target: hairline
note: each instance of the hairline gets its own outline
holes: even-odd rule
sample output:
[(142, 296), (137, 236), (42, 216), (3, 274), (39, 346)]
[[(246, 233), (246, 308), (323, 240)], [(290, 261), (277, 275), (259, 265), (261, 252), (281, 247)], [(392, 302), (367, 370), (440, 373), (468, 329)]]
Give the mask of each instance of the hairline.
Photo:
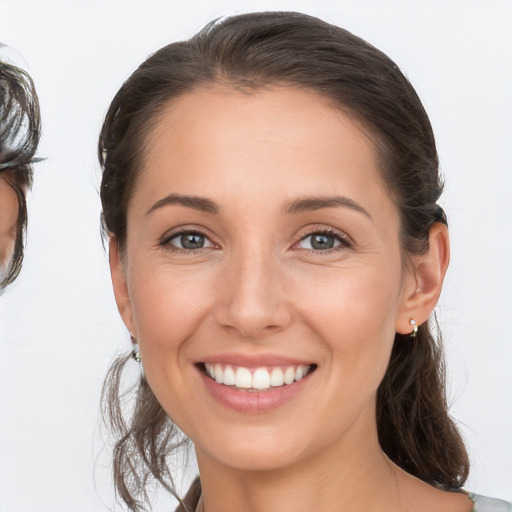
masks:
[[(134, 166), (133, 178), (127, 188), (126, 207), (125, 215), (126, 219), (126, 228), (128, 221), (127, 216), (129, 207), (145, 166), (152, 135), (159, 125), (164, 115), (172, 109), (175, 102), (181, 98), (199, 92), (218, 91), (228, 93), (234, 92), (249, 95), (256, 94), (262, 91), (280, 88), (289, 88), (313, 94), (328, 107), (341, 114), (354, 123), (370, 144), (374, 152), (375, 162), (379, 172), (379, 178), (400, 215), (400, 208), (391, 183), (387, 180), (389, 149), (384, 137), (375, 126), (356, 110), (334, 99), (327, 94), (310, 85), (285, 80), (273, 82), (262, 79), (240, 79), (224, 76), (219, 71), (212, 79), (199, 79), (198, 82), (185, 89), (162, 100), (151, 103), (138, 113), (138, 118), (147, 116), (138, 126), (139, 138), (139, 148), (136, 152), (136, 159)], [(120, 246), (121, 253), (125, 253), (127, 230)], [(404, 257), (408, 252), (403, 245), (400, 238), (401, 251)], [(108, 237), (116, 239), (116, 235), (107, 231)]]

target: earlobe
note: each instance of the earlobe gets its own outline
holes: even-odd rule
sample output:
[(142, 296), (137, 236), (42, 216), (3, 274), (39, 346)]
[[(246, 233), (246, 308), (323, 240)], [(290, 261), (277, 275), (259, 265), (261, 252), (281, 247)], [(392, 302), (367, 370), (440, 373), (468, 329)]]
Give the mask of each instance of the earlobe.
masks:
[(418, 326), (426, 322), (437, 304), (441, 292), (444, 279), (448, 267), (450, 254), (448, 228), (444, 224), (435, 222), (430, 229), (429, 238), (429, 247), (425, 253), (411, 256), (411, 268), (404, 284), (402, 307), (396, 323), (396, 332), (403, 334), (412, 333), (411, 320), (415, 321)]
[(125, 271), (121, 255), (121, 252), (116, 239), (112, 236), (110, 239), (109, 248), (109, 260), (113, 287), (116, 303), (120, 314), (124, 323), (129, 331), (133, 333), (133, 326), (132, 309), (130, 297), (127, 284)]

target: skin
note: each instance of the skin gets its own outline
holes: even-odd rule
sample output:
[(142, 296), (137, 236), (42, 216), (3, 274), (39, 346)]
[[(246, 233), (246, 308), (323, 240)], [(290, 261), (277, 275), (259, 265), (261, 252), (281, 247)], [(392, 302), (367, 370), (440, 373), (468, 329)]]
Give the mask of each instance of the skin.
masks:
[(7, 269), (11, 260), (14, 249), (16, 234), (16, 227), (18, 211), (18, 204), (16, 194), (12, 188), (5, 179), (5, 177), (0, 175), (0, 282)]
[[(399, 245), (399, 216), (380, 175), (372, 142), (357, 123), (333, 108), (315, 94), (281, 86), (247, 94), (217, 87), (188, 93), (171, 102), (150, 133), (139, 180), (129, 205), (126, 249), (122, 256), (114, 237), (111, 241), (111, 269), (117, 303), (125, 324), (138, 340), (145, 374), (161, 406), (195, 444), (206, 512), (344, 510), (385, 511), (470, 511), (472, 505), (465, 496), (439, 491), (402, 472), (388, 460), (378, 445), (375, 415), (376, 392), (386, 370), (395, 333), (411, 333), (410, 319), (424, 323), (436, 305), (450, 254), (446, 227), (435, 223), (430, 235), (430, 247), (426, 255), (405, 257)], [(295, 357), (318, 365), (299, 394), (277, 409), (261, 413), (243, 413), (223, 406), (207, 392), (196, 362), (225, 353), (251, 355), (268, 354)], [(348, 197), (350, 203), (292, 212), (289, 205), (304, 198)], [(172, 194), (205, 198), (219, 206), (217, 214), (162, 199)], [(198, 250), (181, 250), (179, 228), (205, 234), (205, 247)], [(336, 245), (330, 250), (311, 249), (311, 234), (327, 231)]]

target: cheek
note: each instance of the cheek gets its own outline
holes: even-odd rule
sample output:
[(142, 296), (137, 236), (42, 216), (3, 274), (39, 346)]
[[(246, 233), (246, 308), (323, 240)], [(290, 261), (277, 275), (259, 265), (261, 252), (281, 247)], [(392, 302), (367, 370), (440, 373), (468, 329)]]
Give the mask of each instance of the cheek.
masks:
[(167, 389), (170, 380), (176, 387), (182, 384), (183, 370), (187, 371), (189, 340), (197, 331), (205, 320), (213, 296), (210, 276), (206, 272), (177, 269), (164, 265), (150, 265), (147, 258), (134, 259), (130, 270), (129, 291), (131, 299), (133, 324), (138, 340), (145, 373), (152, 388), (156, 391), (161, 388)]
[[(315, 333), (316, 342), (323, 345), (322, 393), (316, 396), (315, 409), (318, 416), (324, 418), (321, 437), (326, 446), (338, 438), (341, 432), (348, 431), (358, 417), (372, 425), (375, 417), (376, 392), (386, 372), (394, 339), (394, 316), (397, 306), (398, 289), (394, 280), (395, 272), (389, 273), (385, 282), (380, 276), (380, 272), (361, 272), (346, 274), (338, 279), (326, 279), (323, 293), (312, 294), (308, 300), (303, 300), (301, 317), (307, 322), (310, 333)], [(318, 427), (305, 421), (304, 428), (309, 428), (313, 432)]]
[(345, 383), (352, 389), (375, 389), (379, 384), (386, 370), (395, 335), (395, 318), (400, 307), (401, 285), (401, 268), (398, 264), (384, 267), (371, 265), (359, 271), (342, 272), (326, 277), (321, 294), (316, 286), (316, 293), (304, 291), (302, 295), (304, 299), (300, 307), (302, 317), (325, 345), (332, 357), (328, 364), (332, 364), (333, 376), (342, 375)]
[(169, 344), (172, 339), (178, 339), (186, 337), (188, 331), (196, 321), (211, 294), (207, 293), (210, 279), (207, 272), (201, 270), (175, 267), (147, 257), (143, 255), (134, 258), (129, 273), (130, 278), (128, 282), (129, 290), (133, 311), (133, 317), (140, 340), (145, 342)]
[(300, 298), (297, 302), (297, 307), (319, 328), (344, 334), (365, 339), (370, 332), (385, 330), (387, 334), (394, 333), (394, 319), (400, 307), (401, 285), (401, 270), (399, 265), (370, 265), (358, 268), (336, 269), (322, 275), (311, 276), (301, 287), (300, 291), (296, 290), (295, 295)]
[(15, 238), (14, 236), (2, 236), (0, 233), (0, 282), (5, 278), (14, 254)]
[(18, 205), (16, 195), (5, 182), (4, 184), (0, 178), (0, 272), (5, 271), (9, 265), (13, 255), (16, 237), (16, 228), (18, 213)]

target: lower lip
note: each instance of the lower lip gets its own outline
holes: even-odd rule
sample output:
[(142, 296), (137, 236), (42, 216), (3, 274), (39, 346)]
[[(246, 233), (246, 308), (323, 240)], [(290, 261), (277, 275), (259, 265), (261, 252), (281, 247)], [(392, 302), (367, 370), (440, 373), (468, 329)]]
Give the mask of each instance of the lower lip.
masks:
[(198, 370), (207, 389), (216, 400), (228, 408), (241, 412), (248, 413), (258, 413), (271, 411), (280, 407), (294, 398), (302, 391), (307, 384), (312, 373), (310, 373), (301, 379), (291, 384), (260, 391), (252, 391), (240, 390), (220, 384), (208, 376), (199, 369)]

